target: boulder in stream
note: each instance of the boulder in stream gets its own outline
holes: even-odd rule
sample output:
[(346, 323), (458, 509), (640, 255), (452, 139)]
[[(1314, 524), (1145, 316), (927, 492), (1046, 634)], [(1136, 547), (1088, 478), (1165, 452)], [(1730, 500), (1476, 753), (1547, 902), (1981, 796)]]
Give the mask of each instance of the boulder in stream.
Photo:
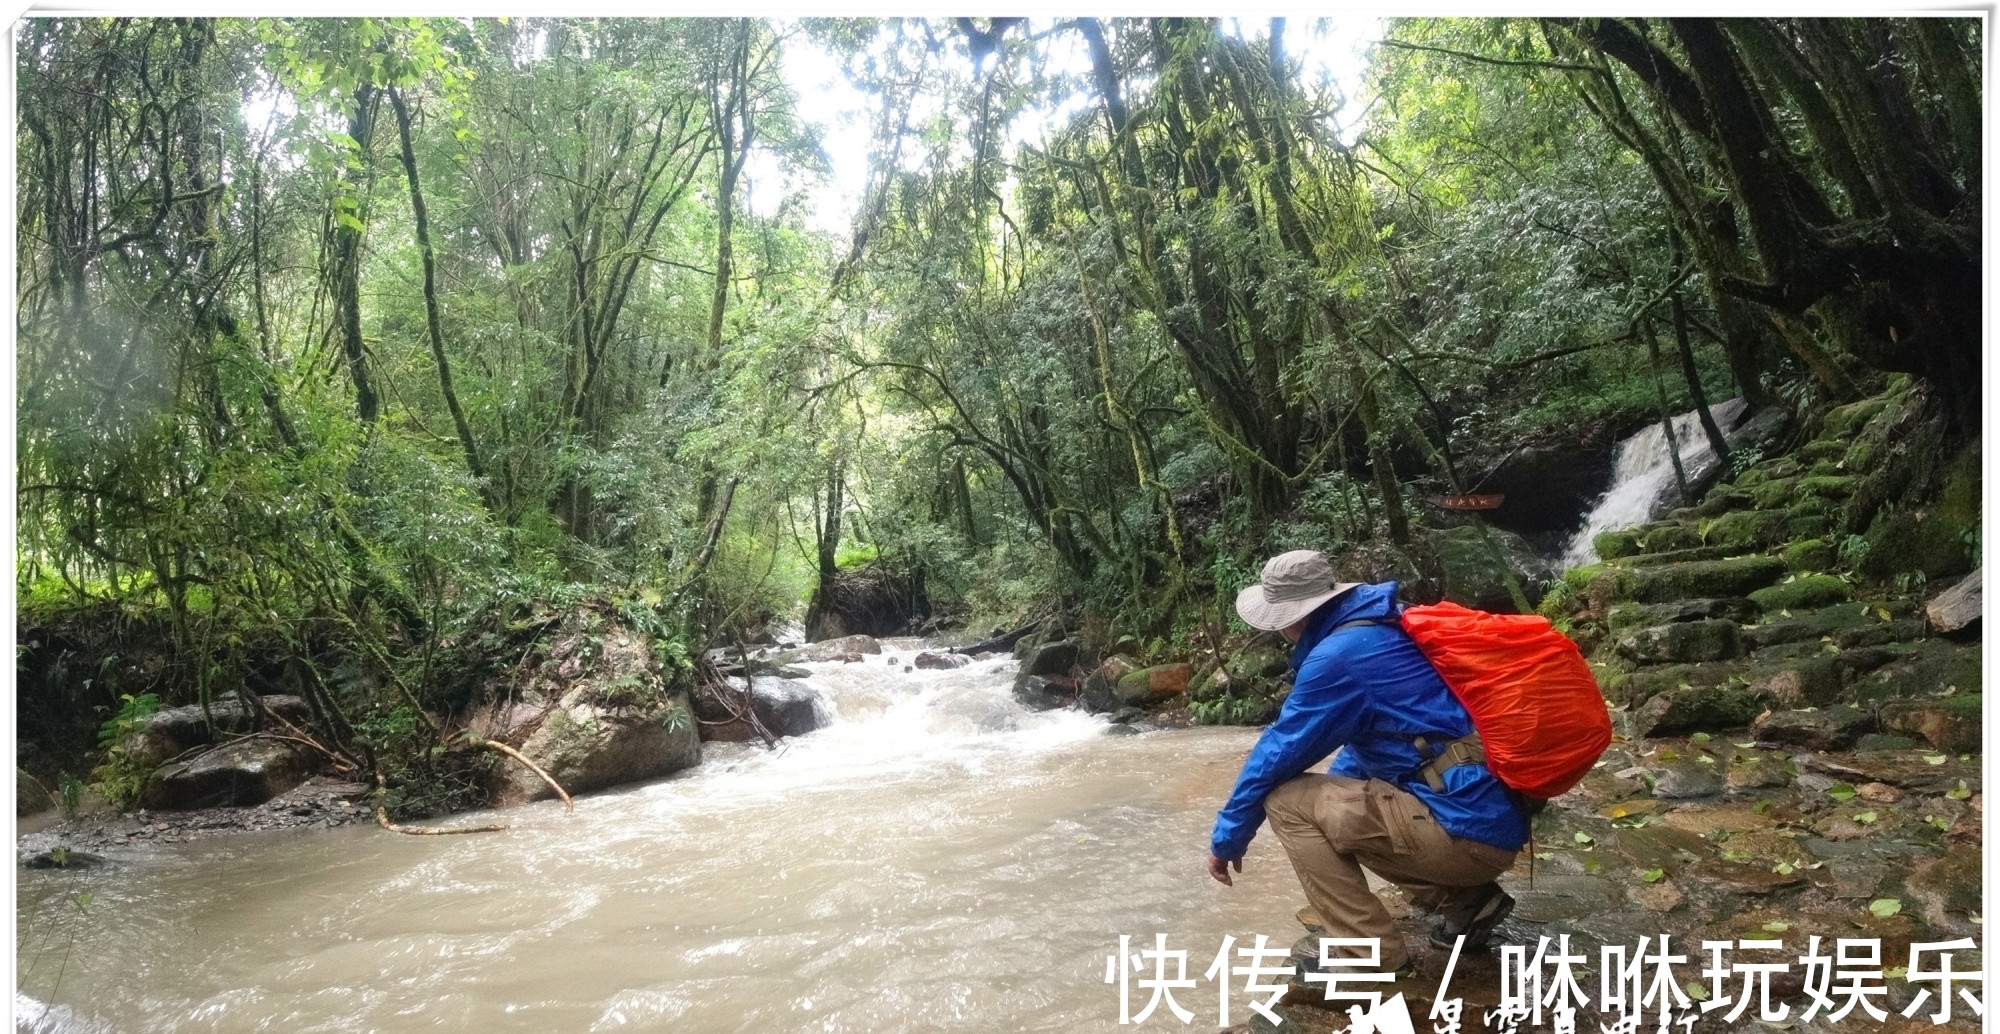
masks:
[(963, 667), (970, 663), (971, 659), (963, 655), (950, 653), (938, 653), (925, 651), (917, 654), (913, 660), (914, 668), (926, 670), (948, 670)]
[(297, 786), (313, 773), (314, 761), (301, 746), (290, 741), (252, 737), (215, 747), (189, 760), (172, 763), (155, 771), (145, 786), (142, 797), (147, 806), (165, 811), (224, 806), (249, 806), (259, 804)]
[[(826, 723), (826, 710), (820, 694), (810, 686), (790, 679), (758, 676), (748, 682), (749, 703), (759, 724), (775, 736), (799, 736), (820, 728)], [(719, 692), (704, 690), (695, 695), (695, 714), (701, 721), (701, 739), (739, 743), (758, 738), (755, 729), (742, 717), (745, 682), (738, 678), (730, 678)]]

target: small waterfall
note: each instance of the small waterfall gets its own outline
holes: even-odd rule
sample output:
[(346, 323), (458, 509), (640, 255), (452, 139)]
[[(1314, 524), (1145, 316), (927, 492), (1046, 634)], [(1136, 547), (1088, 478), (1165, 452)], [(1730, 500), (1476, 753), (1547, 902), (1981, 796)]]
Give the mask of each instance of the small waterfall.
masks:
[[(1597, 561), (1593, 540), (1600, 533), (1644, 524), (1666, 509), (1679, 505), (1672, 463), (1662, 427), (1655, 422), (1618, 444), (1611, 487), (1597, 502), (1570, 543), (1561, 561), (1564, 568), (1585, 565)], [(1684, 471), (1691, 487), (1699, 487), (1714, 469), (1718, 461), (1699, 422), (1699, 413), (1691, 410), (1674, 418), (1672, 423)], [(1710, 407), (1712, 416), (1725, 433), (1733, 429), (1746, 411), (1744, 400), (1737, 398)]]

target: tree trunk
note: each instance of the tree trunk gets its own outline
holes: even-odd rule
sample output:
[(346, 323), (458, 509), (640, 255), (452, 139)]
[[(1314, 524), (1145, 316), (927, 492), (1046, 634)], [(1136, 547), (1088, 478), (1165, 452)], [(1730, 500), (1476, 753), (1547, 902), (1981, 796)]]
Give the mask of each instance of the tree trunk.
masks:
[(437, 372), (440, 390), (460, 441), (468, 472), (478, 482), (481, 497), (490, 511), (498, 509), (492, 486), (487, 483), (472, 430), (455, 391), (450, 364), (443, 345), (439, 306), (435, 285), (435, 262), (428, 221), (412, 140), (410, 116), (400, 91), (392, 87), (387, 92), (397, 119), (402, 158), (409, 190), (422, 269), (427, 333)]

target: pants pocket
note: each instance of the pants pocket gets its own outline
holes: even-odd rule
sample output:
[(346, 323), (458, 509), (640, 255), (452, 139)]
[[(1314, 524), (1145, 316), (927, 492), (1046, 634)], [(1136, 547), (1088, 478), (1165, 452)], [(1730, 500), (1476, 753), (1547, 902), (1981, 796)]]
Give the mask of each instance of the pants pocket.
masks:
[(1380, 780), (1369, 780), (1367, 792), (1370, 813), (1389, 837), (1393, 853), (1403, 856), (1413, 856), (1419, 852), (1423, 843), (1423, 831), (1431, 822), (1428, 810), (1413, 796), (1400, 791), (1392, 785)]

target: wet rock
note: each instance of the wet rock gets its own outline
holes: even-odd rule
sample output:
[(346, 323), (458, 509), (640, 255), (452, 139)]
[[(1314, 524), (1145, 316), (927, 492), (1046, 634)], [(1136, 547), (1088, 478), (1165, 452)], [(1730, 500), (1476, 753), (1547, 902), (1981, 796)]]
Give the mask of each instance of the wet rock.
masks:
[(1706, 835), (1725, 830), (1734, 831), (1765, 829), (1775, 826), (1775, 820), (1749, 806), (1730, 805), (1724, 806), (1694, 805), (1675, 809), (1665, 815), (1663, 821), (1669, 826), (1699, 835)]
[(1139, 735), (1146, 730), (1129, 723), (1108, 724), (1103, 731), (1103, 735), (1114, 736), (1134, 736)]
[(949, 670), (963, 667), (970, 663), (970, 659), (962, 655), (946, 653), (942, 654), (925, 651), (917, 654), (913, 661), (914, 667), (927, 670)]
[(1023, 676), (1069, 675), (1077, 663), (1078, 655), (1078, 644), (1067, 639), (1040, 645), (1024, 663), (1020, 671)]
[(1893, 804), (1902, 800), (1906, 795), (1902, 789), (1893, 785), (1876, 782), (1867, 782), (1856, 787), (1857, 798), (1867, 802), (1878, 804)]
[(1917, 741), (1912, 737), (1890, 734), (1870, 733), (1860, 737), (1853, 746), (1854, 751), (1899, 751), (1912, 749), (1917, 746)]
[(65, 870), (91, 868), (104, 864), (106, 860), (102, 855), (61, 847), (57, 847), (27, 855), (22, 861), (22, 867), (30, 869), (61, 869)]
[(1875, 722), (1871, 714), (1846, 705), (1838, 705), (1821, 709), (1776, 711), (1762, 716), (1752, 726), (1752, 734), (1759, 741), (1793, 745), (1819, 750), (1843, 749), (1852, 745), (1859, 736), (1873, 729)]
[(1870, 673), (1856, 682), (1854, 688), (1856, 698), (1863, 702), (1900, 699), (1917, 699), (1965, 693), (1977, 695), (1982, 686), (1982, 645), (1978, 643), (1960, 645), (1941, 638), (1915, 644), (1900, 658)]
[(1767, 696), (1736, 686), (1725, 685), (1676, 689), (1649, 698), (1627, 713), (1628, 736), (1635, 738), (1651, 738), (1697, 731), (1713, 731), (1742, 728), (1766, 708)]
[(17, 767), (17, 818), (23, 818), (53, 809), (57, 806), (54, 798), (42, 784), (26, 771)]
[(1670, 912), (1681, 904), (1683, 897), (1679, 889), (1671, 879), (1664, 878), (1651, 884), (1641, 882), (1627, 887), (1627, 896), (1635, 904), (1647, 911), (1661, 913)]
[(1774, 754), (1765, 754), (1731, 765), (1725, 777), (1725, 787), (1734, 790), (1780, 789), (1791, 783), (1794, 774), (1789, 762), (1781, 756)]
[(1947, 912), (1964, 914), (1979, 913), (1982, 907), (1982, 850), (1975, 845), (1952, 845), (1943, 857), (1919, 859), (1912, 867), (1905, 883), (1907, 891), (1923, 904), (1933, 925), (1943, 924)]
[(1736, 622), (1724, 618), (1676, 622), (1640, 629), (1619, 639), (1614, 647), (1620, 655), (1639, 664), (1689, 663), (1730, 659), (1743, 653)]
[(1745, 628), (1742, 633), (1754, 648), (1762, 648), (1787, 643), (1806, 641), (1816, 642), (1849, 627), (1877, 624), (1881, 621), (1867, 604), (1851, 602), (1830, 606), (1808, 613), (1788, 615), (1772, 613), (1768, 622), (1755, 628)]
[(1966, 762), (1948, 755), (1941, 756), (1926, 750), (1902, 752), (1878, 752), (1847, 754), (1814, 754), (1797, 756), (1796, 763), (1801, 770), (1822, 774), (1853, 785), (1878, 782), (1921, 794), (1945, 793), (1964, 780), (1973, 791), (1979, 790), (1981, 771), (1978, 755)]
[(1829, 896), (1840, 899), (1871, 900), (1876, 897), (1890, 870), (1888, 863), (1880, 859), (1865, 857), (1841, 858), (1838, 864), (1828, 864), (1815, 871), (1815, 881), (1821, 885)]
[(843, 659), (850, 654), (879, 654), (883, 652), (880, 643), (873, 637), (866, 635), (853, 635), (809, 644), (798, 655), (798, 659), (808, 662), (823, 662)]
[(1081, 700), (1086, 710), (1093, 712), (1111, 711), (1120, 706), (1117, 691), (1118, 680), (1138, 668), (1137, 662), (1125, 656), (1114, 656), (1104, 661), (1084, 682), (1081, 691)]
[(1116, 685), (1117, 697), (1126, 705), (1144, 707), (1157, 704), (1187, 691), (1192, 673), (1189, 665), (1181, 663), (1162, 665), (1131, 672), (1119, 679)]
[(1617, 908), (1626, 896), (1618, 882), (1601, 876), (1552, 873), (1538, 874), (1531, 889), (1523, 883), (1509, 886), (1509, 891), (1516, 899), (1515, 917), (1535, 923), (1579, 919)]
[(1882, 724), (1886, 730), (1920, 737), (1936, 748), (1947, 752), (1980, 751), (1982, 743), (1982, 694), (1970, 693), (1932, 700), (1906, 700), (1885, 702), (1880, 710)]
[(1113, 724), (1128, 724), (1145, 718), (1147, 713), (1143, 709), (1132, 707), (1121, 708), (1109, 715), (1107, 720)]
[(1928, 630), (1925, 622), (1915, 619), (1899, 619), (1893, 621), (1869, 624), (1841, 629), (1833, 633), (1832, 638), (1836, 646), (1844, 649), (1881, 646), (1885, 644), (1906, 643), (1926, 638)]
[(1663, 800), (1683, 800), (1710, 797), (1720, 794), (1724, 788), (1724, 779), (1719, 764), (1705, 764), (1693, 757), (1684, 756), (1654, 769), (1656, 777), (1652, 795)]
[(1843, 684), (1842, 670), (1836, 658), (1822, 654), (1793, 660), (1756, 664), (1744, 675), (1746, 692), (1769, 700), (1779, 707), (1814, 707), (1829, 703), (1839, 697)]
[(1035, 711), (1044, 711), (1067, 706), (1077, 695), (1077, 687), (1074, 681), (1057, 676), (1023, 675), (1016, 678), (1013, 689), (1013, 696), (1023, 707)]
[(190, 760), (172, 763), (155, 770), (141, 796), (148, 807), (164, 810), (180, 810), (220, 806), (246, 806), (260, 804), (302, 783), (313, 771), (314, 763), (301, 746), (282, 740), (251, 738), (215, 747)]
[(803, 683), (783, 678), (759, 677), (751, 680), (751, 698), (759, 719), (772, 733), (783, 736), (799, 736), (824, 726), (826, 712), (824, 703), (818, 691)]
[(1924, 609), (1925, 617), (1932, 629), (1943, 635), (1975, 632), (1981, 617), (1982, 595), (1982, 570), (1976, 570), (1955, 585), (1927, 603)]
[(1818, 608), (1848, 600), (1851, 595), (1851, 588), (1846, 581), (1832, 574), (1792, 575), (1785, 582), (1749, 592), (1747, 596), (1768, 612), (1790, 609)]
[(1898, 658), (1899, 653), (1879, 646), (1869, 646), (1843, 649), (1836, 655), (1841, 665), (1858, 676), (1867, 674)]

